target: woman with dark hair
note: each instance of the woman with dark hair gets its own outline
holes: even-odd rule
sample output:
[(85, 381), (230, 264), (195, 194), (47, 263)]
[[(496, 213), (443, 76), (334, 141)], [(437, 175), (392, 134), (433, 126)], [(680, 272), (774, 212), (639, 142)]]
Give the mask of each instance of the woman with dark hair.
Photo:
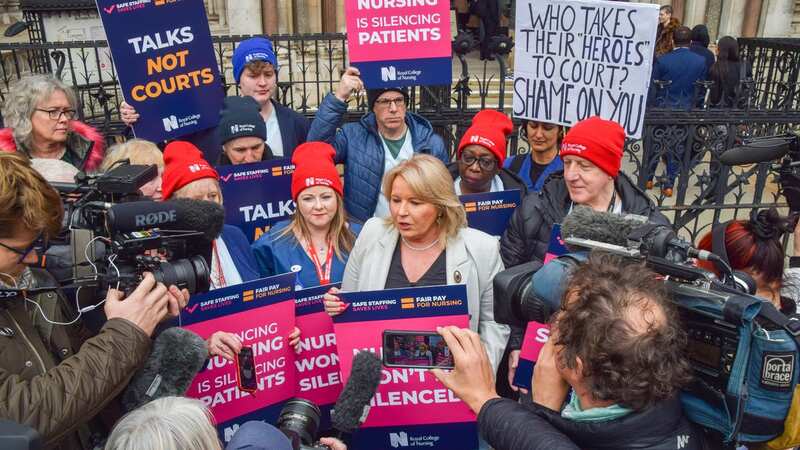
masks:
[(530, 149), (529, 154), (520, 154), (506, 159), (504, 167), (521, 178), (530, 190), (537, 192), (541, 190), (547, 177), (552, 173), (558, 172), (563, 169), (562, 159), (558, 157), (558, 151), (563, 129), (560, 125), (532, 120), (524, 120), (521, 127)]
[(745, 100), (742, 95), (741, 81), (752, 77), (752, 70), (745, 62), (740, 59), (737, 39), (727, 36), (718, 39), (717, 48), (717, 60), (711, 68), (709, 79), (714, 82), (710, 89), (709, 104), (713, 106), (732, 108), (733, 107), (744, 107)]
[[(785, 254), (782, 244), (784, 234), (792, 231), (792, 224), (790, 220), (780, 216), (776, 209), (771, 208), (767, 210), (753, 210), (750, 220), (739, 220), (731, 222), (726, 226), (724, 242), (729, 264), (733, 269), (747, 273), (755, 280), (757, 287), (756, 295), (770, 301), (782, 312), (787, 315), (794, 314), (797, 310), (797, 302), (800, 297), (799, 287), (797, 278), (800, 277), (800, 261), (790, 258), (790, 268), (784, 268)], [(698, 249), (712, 251), (712, 232), (708, 232), (698, 243)], [(697, 261), (700, 267), (718, 273), (718, 269), (711, 262)], [(800, 243), (795, 236), (795, 253), (800, 255)]]

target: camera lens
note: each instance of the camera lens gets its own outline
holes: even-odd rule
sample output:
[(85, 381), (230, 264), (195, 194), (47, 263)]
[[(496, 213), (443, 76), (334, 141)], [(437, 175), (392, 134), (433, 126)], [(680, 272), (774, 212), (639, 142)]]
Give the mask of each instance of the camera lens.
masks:
[(163, 262), (152, 272), (156, 280), (163, 283), (167, 286), (174, 285), (180, 288), (185, 288), (192, 294), (206, 292), (209, 290), (210, 285), (209, 281), (210, 275), (208, 267), (203, 257), (199, 256), (194, 256), (187, 259), (180, 259), (170, 262)]
[(286, 402), (281, 411), (276, 424), (279, 429), (293, 442), (297, 442), (298, 438), (303, 445), (310, 445), (315, 441), (317, 432), (320, 424), (321, 413), (317, 405), (310, 401), (300, 398), (293, 398)]

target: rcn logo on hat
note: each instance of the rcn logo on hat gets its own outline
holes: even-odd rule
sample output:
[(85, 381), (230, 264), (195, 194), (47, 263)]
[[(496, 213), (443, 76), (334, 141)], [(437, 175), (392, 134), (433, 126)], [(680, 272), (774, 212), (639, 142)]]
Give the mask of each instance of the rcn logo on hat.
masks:
[(208, 168), (209, 167), (205, 164), (204, 164), (195, 163), (188, 166), (189, 171), (193, 173), (196, 173), (202, 170), (204, 170)]
[(268, 54), (263, 52), (255, 52), (249, 54), (245, 56), (245, 63), (255, 60), (263, 60), (268, 61), (270, 58)]
[(489, 148), (494, 148), (495, 144), (492, 140), (482, 136), (478, 135), (472, 135), (470, 138), (470, 143), (473, 144), (479, 144), (483, 146), (485, 146)]
[(317, 186), (315, 185), (331, 186), (332, 184), (331, 180), (325, 178), (311, 177), (307, 177), (304, 182), (306, 187)]
[(580, 153), (587, 149), (588, 148), (584, 145), (575, 143), (566, 143), (561, 146), (562, 151), (564, 151)]
[(230, 130), (231, 134), (248, 133), (249, 133), (253, 132), (255, 128), (255, 124), (235, 124), (231, 125)]

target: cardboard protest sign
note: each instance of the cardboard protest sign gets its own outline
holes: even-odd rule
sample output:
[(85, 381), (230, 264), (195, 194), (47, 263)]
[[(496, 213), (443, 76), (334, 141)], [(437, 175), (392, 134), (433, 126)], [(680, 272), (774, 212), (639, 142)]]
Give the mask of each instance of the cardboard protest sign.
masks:
[(343, 389), (340, 373), (339, 361), (332, 319), (324, 310), (323, 295), (334, 285), (325, 285), (296, 291), (295, 305), (296, 309), (296, 326), (301, 330), (300, 351), (296, 357), (297, 388), (294, 396), (309, 400), (319, 406), (322, 414), (320, 427), (321, 431), (330, 427), (330, 410)]
[[(388, 449), (410, 446), (452, 450), (470, 450), (478, 447), (476, 418), (469, 408), (425, 369), (413, 368), (383, 368), (380, 387), (372, 400), (367, 420), (353, 437), (353, 448)], [(350, 305), (343, 313), (333, 318), (342, 377), (346, 383), (351, 371), (354, 355), (361, 350), (371, 351), (381, 356), (383, 330), (435, 331), (437, 326), (453, 325), (464, 328), (469, 327), (469, 320), (465, 285), (452, 285), (365, 292), (339, 293), (340, 299)]]
[(525, 333), (521, 350), (520, 357), (513, 381), (514, 386), (531, 389), (531, 383), (535, 364), (543, 347), (549, 339), (550, 333), (550, 329), (549, 325), (533, 321), (528, 323)]
[(467, 194), (458, 196), (465, 208), (468, 223), (469, 227), (477, 229), (494, 236), (501, 237), (507, 227), (511, 217), (515, 209), (519, 204), (521, 200), (521, 190), (505, 190), (507, 191), (491, 192), (476, 194)]
[(137, 137), (157, 142), (216, 126), (222, 105), (223, 91), (203, 0), (140, 0), (136, 1), (96, 0), (125, 101), (134, 107), (141, 116), (132, 128)]
[(450, 17), (450, 2), (446, 0), (345, 0), (345, 11), (348, 41), (348, 55), (352, 64), (360, 69), (362, 79), (368, 88), (393, 87), (415, 85), (450, 85), (452, 80)]
[(287, 158), (247, 164), (223, 166), (217, 168), (224, 200), (225, 214), (225, 223), (239, 227), (251, 243), (255, 241), (275, 223), (284, 220), (288, 220), (295, 212), (295, 204), (291, 196), (291, 177), (294, 167)]
[(516, 3), (516, 36), (513, 93), (513, 116), (569, 126), (580, 120), (596, 115), (618, 122), (625, 130), (628, 137), (637, 138), (641, 137), (653, 59), (653, 52), (658, 24), (659, 5), (593, 0), (521, 0)]
[(201, 400), (209, 407), (215, 418), (221, 439), (227, 443), (240, 424), (250, 420), (264, 420), (274, 424), (283, 402), (294, 396), (296, 388), (294, 364), (295, 360), (294, 350), (289, 346), (288, 337), (295, 325), (294, 282), (295, 274), (289, 273), (223, 288), (192, 297), (189, 304), (181, 313), (181, 325), (206, 339), (219, 330), (238, 335), (245, 346), (252, 346), (259, 389), (254, 396), (238, 389), (235, 363), (218, 356), (210, 358), (206, 366), (194, 379), (186, 395)]

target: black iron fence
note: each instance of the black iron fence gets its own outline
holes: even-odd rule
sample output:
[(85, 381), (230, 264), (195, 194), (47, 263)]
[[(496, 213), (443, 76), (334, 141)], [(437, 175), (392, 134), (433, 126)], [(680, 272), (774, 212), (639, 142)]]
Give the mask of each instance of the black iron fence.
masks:
[[(800, 65), (800, 39), (740, 39), (740, 51), (752, 67), (753, 78), (743, 81), (738, 108), (715, 108), (701, 100), (709, 85), (698, 84), (696, 101), (681, 109), (651, 107), (647, 109), (643, 139), (628, 141), (623, 169), (644, 189), (653, 180), (655, 187), (648, 191), (664, 211), (683, 231), (687, 237), (695, 238), (706, 231), (711, 223), (741, 215), (753, 207), (782, 204), (768, 163), (746, 167), (729, 167), (718, 163), (718, 157), (723, 151), (749, 137), (768, 135), (794, 129), (800, 122), (800, 100), (796, 94)], [(52, 73), (74, 87), (81, 103), (81, 119), (94, 125), (109, 137), (123, 134), (124, 126), (119, 119), (119, 108), (122, 98), (110, 53), (104, 41), (31, 44), (0, 44), (0, 102), (16, 80), (30, 73)], [(509, 108), (511, 104), (512, 80), (506, 78), (499, 62), (470, 62), (462, 58), (462, 64), (456, 64), (452, 86), (412, 88), (410, 109), (427, 117), (452, 150), (476, 111), (483, 108)], [(278, 100), (312, 119), (323, 96), (333, 89), (347, 63), (345, 34), (318, 34), (313, 35), (273, 37), (281, 66), (278, 77)], [(248, 36), (214, 37), (214, 47), (227, 94), (239, 93), (231, 72), (230, 58), (237, 43)], [(509, 154), (528, 152), (523, 133), (515, 133), (510, 140)], [(367, 109), (363, 95), (352, 107), (345, 120), (355, 120)], [(672, 185), (672, 196), (661, 190)], [(671, 174), (665, 170), (665, 162), (671, 165)]]

